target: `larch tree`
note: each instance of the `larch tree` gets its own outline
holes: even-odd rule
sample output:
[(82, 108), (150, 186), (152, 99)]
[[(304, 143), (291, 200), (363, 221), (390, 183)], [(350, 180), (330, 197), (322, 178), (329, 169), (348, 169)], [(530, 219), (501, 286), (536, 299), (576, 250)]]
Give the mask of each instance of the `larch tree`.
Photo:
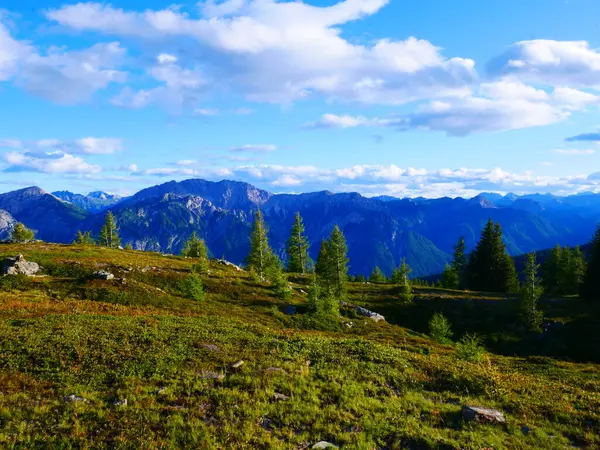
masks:
[(186, 242), (182, 250), (181, 255), (185, 257), (197, 259), (197, 261), (192, 268), (193, 271), (199, 273), (206, 273), (208, 270), (208, 249), (204, 240), (197, 236), (196, 232), (193, 232), (190, 237)]
[(540, 328), (542, 316), (538, 308), (538, 303), (540, 298), (543, 293), (543, 289), (541, 281), (538, 275), (540, 265), (536, 263), (536, 253), (528, 253), (526, 257), (525, 265), (523, 275), (523, 283), (520, 294), (521, 304), (521, 309), (525, 323), (531, 330), (538, 331)]
[(305, 228), (302, 217), (297, 211), (291, 233), (287, 243), (288, 263), (287, 272), (305, 274), (309, 265), (309, 260), (308, 249), (310, 245), (308, 239), (305, 234)]
[(395, 278), (395, 284), (398, 284), (400, 288), (400, 299), (407, 303), (411, 302), (413, 298), (411, 282), (409, 277), (411, 269), (404, 258), (400, 265), (394, 272)]
[(369, 278), (369, 281), (373, 283), (385, 283), (386, 281), (386, 277), (378, 266), (376, 266), (373, 270)]
[(600, 227), (599, 225), (592, 240), (590, 252), (587, 267), (583, 281), (580, 288), (580, 297), (591, 300), (596, 300), (600, 301)]
[(275, 257), (268, 241), (268, 230), (264, 221), (264, 217), (260, 210), (256, 211), (250, 237), (250, 251), (246, 259), (247, 266), (256, 274), (260, 280), (264, 280), (275, 261)]
[(18, 221), (14, 226), (11, 232), (10, 237), (10, 241), (14, 243), (27, 243), (33, 241), (35, 236), (35, 232), (27, 227), (22, 223)]
[(117, 248), (120, 244), (120, 236), (119, 238), (118, 230), (114, 216), (111, 211), (108, 211), (105, 217), (105, 222), (100, 232), (99, 239), (100, 245), (111, 248)]

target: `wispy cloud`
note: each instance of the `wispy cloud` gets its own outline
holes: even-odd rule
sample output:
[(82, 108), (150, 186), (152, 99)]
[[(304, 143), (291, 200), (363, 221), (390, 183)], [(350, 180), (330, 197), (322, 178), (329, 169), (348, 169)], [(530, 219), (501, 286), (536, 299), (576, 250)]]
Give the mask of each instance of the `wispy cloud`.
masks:
[(245, 144), (245, 145), (229, 148), (233, 152), (241, 152), (262, 153), (266, 153), (273, 152), (277, 150), (277, 146), (270, 144)]
[(570, 155), (574, 156), (581, 155), (590, 155), (595, 153), (597, 152), (593, 149), (555, 149), (557, 150), (553, 150), (553, 152), (558, 154), (565, 155)]

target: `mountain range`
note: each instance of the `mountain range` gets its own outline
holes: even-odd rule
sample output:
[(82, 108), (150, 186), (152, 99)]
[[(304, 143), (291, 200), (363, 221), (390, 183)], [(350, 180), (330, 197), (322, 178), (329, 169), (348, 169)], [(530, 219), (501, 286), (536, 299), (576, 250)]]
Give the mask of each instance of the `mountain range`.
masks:
[(356, 193), (334, 193), (326, 191), (301, 194), (273, 194), (246, 183), (224, 180), (219, 182), (192, 179), (179, 182), (173, 181), (142, 190), (130, 197), (124, 198), (100, 192), (83, 195), (64, 191), (48, 193), (36, 186), (0, 195), (0, 240), (17, 220), (36, 230), (38, 239), (55, 242), (71, 242), (77, 230), (99, 232), (107, 210), (114, 212), (123, 243), (130, 243), (135, 249), (178, 253), (193, 231), (205, 239), (213, 256), (225, 258), (235, 263), (242, 263), (249, 249), (248, 237), (256, 209), (261, 208), (268, 226), (270, 242), (277, 254), (285, 260), (285, 245), (296, 210), (303, 216), (307, 234), (312, 244), (310, 254), (315, 259), (321, 240), (327, 237), (336, 223), (341, 227), (348, 241), (351, 274), (369, 274), (376, 264), (388, 275), (405, 257), (413, 271), (412, 276), (423, 276), (441, 272), (451, 257), (453, 246), (460, 236), (464, 236), (468, 250), (474, 248), (484, 224), (490, 217), (502, 224), (506, 246), (512, 256), (556, 245), (580, 245), (590, 241), (600, 216), (600, 194), (589, 193), (563, 197), (542, 194), (524, 195), (484, 193), (473, 198), (401, 199), (388, 196), (369, 198)]

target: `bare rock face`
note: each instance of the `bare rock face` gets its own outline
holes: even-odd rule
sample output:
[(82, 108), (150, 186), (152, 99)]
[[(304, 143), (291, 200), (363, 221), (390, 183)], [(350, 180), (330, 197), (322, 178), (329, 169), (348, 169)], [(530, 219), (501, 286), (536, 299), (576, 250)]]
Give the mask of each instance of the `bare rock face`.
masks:
[(16, 223), (16, 221), (7, 211), (0, 209), (0, 241), (8, 240)]
[(464, 406), (462, 410), (462, 415), (465, 420), (479, 422), (477, 423), (481, 423), (502, 424), (507, 422), (504, 416), (500, 411), (492, 409), (479, 407), (469, 406)]
[(39, 264), (34, 262), (26, 261), (21, 254), (13, 258), (7, 258), (0, 262), (0, 273), (3, 275), (19, 275), (34, 276), (41, 270)]

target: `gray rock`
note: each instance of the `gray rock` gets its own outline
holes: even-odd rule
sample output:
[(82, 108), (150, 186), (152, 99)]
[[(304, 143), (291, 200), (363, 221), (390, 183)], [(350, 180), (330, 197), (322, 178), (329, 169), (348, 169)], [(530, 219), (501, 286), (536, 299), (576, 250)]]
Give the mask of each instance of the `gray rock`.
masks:
[(123, 407), (127, 406), (127, 399), (123, 399), (121, 400), (116, 400), (112, 402), (113, 407), (114, 406), (118, 406)]
[(377, 322), (381, 321), (385, 321), (385, 317), (384, 316), (380, 314), (366, 309), (356, 305), (355, 309), (359, 314), (367, 317)]
[(333, 444), (326, 441), (322, 441), (318, 442), (311, 447), (313, 449), (324, 449), (335, 448), (339, 448), (339, 447)]
[(33, 262), (26, 261), (21, 254), (13, 258), (7, 258), (0, 262), (0, 272), (4, 275), (18, 275), (20, 274), (28, 276), (34, 276), (41, 270), (39, 265), (37, 263)]
[(114, 279), (114, 274), (111, 273), (105, 270), (100, 270), (93, 273), (94, 278), (105, 280), (110, 280)]
[(486, 408), (477, 407), (469, 406), (464, 406), (462, 409), (462, 415), (465, 420), (478, 422), (481, 423), (506, 423), (506, 420), (504, 416), (500, 411), (492, 409)]
[(217, 345), (213, 344), (212, 344), (205, 343), (201, 344), (201, 347), (209, 351), (215, 352), (219, 352), (220, 350), (220, 349)]
[(275, 400), (280, 401), (286, 401), (290, 399), (290, 397), (284, 394), (279, 393), (275, 392), (273, 396)]
[(0, 241), (7, 240), (10, 238), (13, 229), (17, 222), (7, 211), (0, 209)]
[(213, 379), (219, 381), (220, 381), (224, 380), (225, 376), (225, 375), (214, 371), (206, 370), (207, 371), (202, 371), (200, 374), (201, 378), (208, 379)]
[(222, 259), (216, 259), (217, 263), (230, 267), (231, 267), (238, 271), (245, 271), (242, 268), (226, 260)]
[(63, 398), (65, 402), (73, 403), (80, 402), (85, 402), (87, 401), (83, 398), (72, 394), (67, 396), (66, 396)]
[(244, 365), (245, 362), (242, 360), (240, 360), (232, 364), (231, 365), (230, 367), (235, 369), (239, 368)]

